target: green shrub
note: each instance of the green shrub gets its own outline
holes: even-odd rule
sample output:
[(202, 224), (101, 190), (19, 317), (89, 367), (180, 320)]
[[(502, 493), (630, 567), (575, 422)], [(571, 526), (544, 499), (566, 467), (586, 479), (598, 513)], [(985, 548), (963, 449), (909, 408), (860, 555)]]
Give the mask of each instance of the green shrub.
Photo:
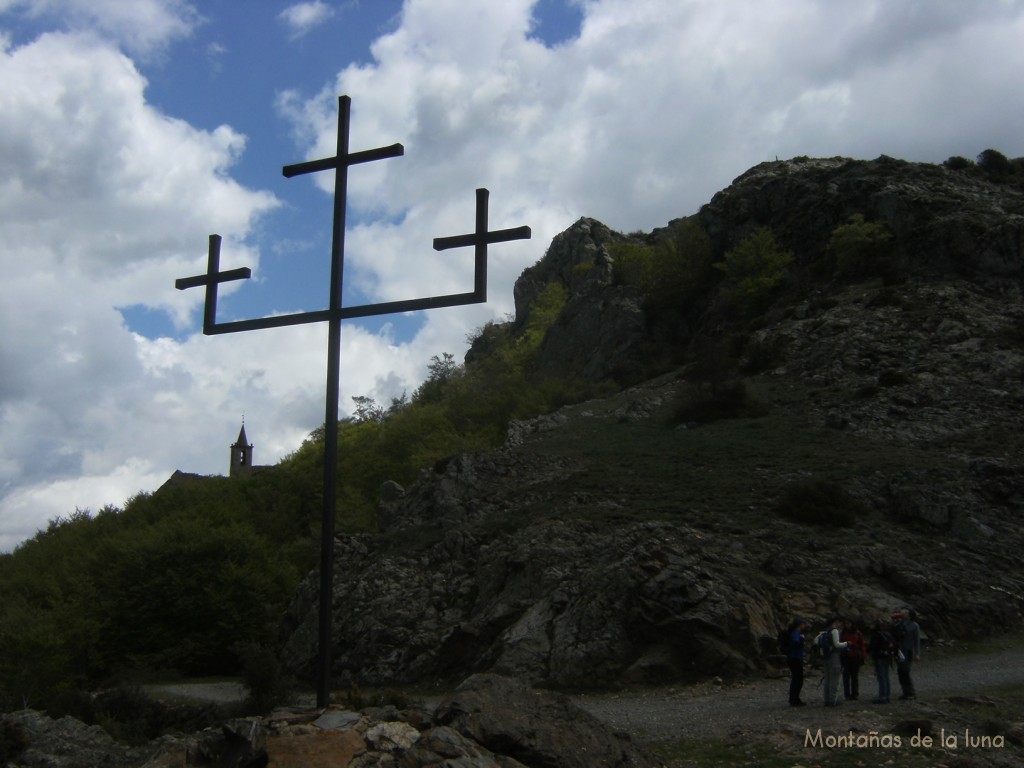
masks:
[(554, 324), (568, 300), (568, 291), (560, 282), (549, 282), (541, 291), (531, 305), (525, 329), (515, 343), (513, 353), (509, 362), (524, 371), (531, 366), (549, 328)]
[(656, 316), (687, 310), (691, 304), (706, 293), (712, 281), (710, 239), (695, 217), (679, 220), (652, 246), (628, 242), (617, 242), (610, 247), (613, 263), (613, 279), (617, 283), (636, 287), (645, 297), (647, 310)]
[(851, 527), (864, 512), (862, 505), (853, 498), (837, 483), (823, 479), (810, 479), (792, 484), (785, 491), (775, 507), (776, 514), (796, 522), (812, 525), (841, 528)]
[(748, 316), (760, 313), (767, 308), (775, 291), (782, 282), (793, 259), (792, 251), (784, 250), (770, 229), (762, 226), (737, 246), (725, 254), (723, 261), (715, 263), (713, 267), (724, 273), (725, 279), (722, 288), (722, 296), (739, 311)]
[(961, 156), (952, 156), (942, 163), (947, 168), (951, 170), (967, 170), (974, 167), (974, 162)]
[(960, 156), (954, 156), (947, 159), (943, 164), (946, 168), (971, 174), (997, 184), (1008, 184), (1024, 189), (1024, 158), (1009, 158), (1000, 151), (990, 148), (982, 151), (976, 158), (976, 162)]
[(890, 255), (893, 236), (885, 224), (874, 222), (867, 222), (862, 214), (854, 214), (848, 222), (836, 228), (832, 233), (826, 250), (834, 260), (838, 271), (843, 274), (857, 276), (873, 270)]
[(653, 257), (654, 247), (632, 242), (614, 242), (609, 248), (613, 263), (613, 281), (619, 285), (628, 285), (636, 287), (643, 292), (650, 283), (653, 275)]
[(441, 357), (436, 355), (432, 356), (428, 365), (428, 376), (421, 384), (413, 394), (413, 401), (423, 404), (440, 401), (447, 383), (462, 374), (462, 367), (456, 363), (452, 353), (444, 352)]
[(1006, 182), (1014, 173), (1014, 167), (1011, 161), (1002, 153), (993, 149), (986, 149), (977, 156), (977, 167), (982, 171), (986, 178), (995, 183)]
[(292, 687), (283, 672), (277, 653), (269, 646), (257, 643), (248, 643), (239, 647), (239, 655), (242, 662), (243, 680), (248, 692), (247, 710), (254, 713), (264, 714), (270, 711), (273, 707), (286, 702)]

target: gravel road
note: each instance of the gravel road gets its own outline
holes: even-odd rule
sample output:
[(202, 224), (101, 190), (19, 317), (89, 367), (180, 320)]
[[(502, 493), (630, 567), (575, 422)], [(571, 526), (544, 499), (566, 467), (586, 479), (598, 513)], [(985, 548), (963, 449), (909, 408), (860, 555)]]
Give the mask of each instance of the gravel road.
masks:
[(230, 705), (244, 701), (247, 695), (247, 689), (243, 684), (235, 682), (203, 682), (196, 683), (162, 684), (145, 686), (145, 690), (149, 695), (159, 699), (174, 699), (205, 704), (209, 703)]
[[(705, 685), (675, 689), (659, 689), (574, 697), (578, 705), (616, 728), (644, 741), (733, 737), (745, 734), (772, 732), (787, 728), (802, 733), (807, 726), (822, 727), (827, 721), (843, 728), (854, 726), (866, 728), (896, 720), (942, 718), (941, 703), (951, 697), (979, 697), (991, 689), (1012, 686), (1024, 687), (1024, 654), (1019, 650), (1006, 650), (995, 653), (930, 659), (927, 654), (915, 662), (913, 673), (918, 699), (892, 702), (889, 706), (871, 704), (876, 688), (875, 674), (865, 666), (860, 677), (861, 699), (855, 702), (845, 702), (837, 709), (825, 709), (819, 671), (808, 671), (803, 691), (807, 707), (795, 708), (788, 706), (788, 673), (779, 679), (761, 679), (730, 686)], [(1024, 721), (1024, 712), (998, 712), (1002, 719)], [(891, 681), (894, 697), (900, 693), (894, 669)]]
[[(787, 704), (788, 675), (774, 679), (757, 679), (731, 685), (702, 684), (688, 687), (635, 689), (614, 694), (585, 694), (572, 696), (576, 703), (614, 728), (626, 732), (641, 741), (664, 741), (686, 739), (723, 738), (788, 730), (800, 733), (807, 727), (822, 727), (827, 723), (844, 727), (872, 728), (903, 719), (942, 719), (941, 703), (951, 697), (978, 697), (993, 689), (1009, 686), (1024, 687), (1024, 652), (1012, 649), (980, 654), (930, 657), (928, 653), (914, 664), (914, 677), (918, 692), (917, 700), (880, 705), (871, 704), (876, 685), (873, 673), (866, 666), (861, 675), (862, 700), (845, 703), (839, 709), (824, 709), (818, 671), (808, 671), (802, 696), (809, 706), (795, 709)], [(156, 695), (204, 702), (231, 703), (243, 700), (246, 689), (237, 682), (154, 685), (148, 689)], [(1024, 721), (1024, 712), (999, 712), (1003, 720)], [(895, 696), (900, 692), (894, 671), (891, 679)]]

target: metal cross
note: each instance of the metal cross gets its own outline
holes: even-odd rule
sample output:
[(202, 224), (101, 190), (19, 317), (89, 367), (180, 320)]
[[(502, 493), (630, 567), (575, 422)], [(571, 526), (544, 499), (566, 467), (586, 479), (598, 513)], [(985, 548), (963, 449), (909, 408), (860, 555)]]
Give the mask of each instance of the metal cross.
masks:
[(475, 246), (474, 288), (471, 292), (348, 307), (342, 307), (342, 298), (347, 179), (348, 166), (404, 155), (404, 147), (400, 144), (352, 153), (348, 152), (351, 99), (343, 95), (339, 99), (339, 114), (336, 156), (283, 167), (283, 175), (288, 178), (303, 174), (332, 169), (336, 170), (329, 305), (329, 309), (222, 323), (216, 322), (216, 305), (219, 284), (252, 276), (249, 268), (219, 271), (221, 236), (210, 235), (207, 274), (176, 280), (178, 290), (201, 286), (206, 288), (203, 330), (204, 336), (317, 322), (329, 322), (325, 424), (325, 453), (323, 507), (321, 541), (317, 700), (318, 707), (328, 707), (330, 700), (333, 576), (340, 363), (341, 321), (345, 319), (486, 302), (486, 261), (488, 244), (531, 238), (530, 226), (488, 232), (488, 189), (476, 189), (476, 225), (473, 233), (436, 239), (432, 243), (435, 250)]

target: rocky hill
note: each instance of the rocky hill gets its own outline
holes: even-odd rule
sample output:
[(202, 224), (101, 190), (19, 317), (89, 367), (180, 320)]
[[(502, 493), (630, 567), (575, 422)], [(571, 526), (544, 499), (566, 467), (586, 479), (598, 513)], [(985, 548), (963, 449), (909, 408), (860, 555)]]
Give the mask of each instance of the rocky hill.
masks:
[[(765, 227), (791, 258), (785, 276), (753, 311), (730, 302), (721, 281), (680, 305), (670, 324), (655, 315), (649, 295), (615, 271), (620, 245), (656, 246), (677, 223), (644, 236), (617, 234), (595, 220), (582, 219), (555, 239), (543, 260), (523, 273), (515, 288), (516, 319), (500, 332), (521, 334), (544, 287), (558, 282), (568, 297), (540, 347), (538, 369), (583, 380), (628, 382), (628, 388), (511, 427), (504, 448), (441, 461), (406, 489), (390, 483), (382, 491), (379, 533), (336, 539), (334, 679), (384, 684), (461, 678), (473, 672), (495, 672), (574, 689), (744, 674), (774, 663), (774, 634), (796, 613), (820, 622), (835, 612), (870, 619), (912, 606), (932, 643), (1019, 627), (1024, 601), (1021, 517), (1024, 512), (1024, 194), (966, 171), (881, 158), (876, 160), (810, 159), (765, 163), (746, 172), (692, 217), (710, 243), (711, 262), (720, 263)], [(311, 574), (286, 618), (286, 665), (297, 674), (311, 675), (316, 655), (316, 577)], [(488, 352), (484, 336), (466, 360)]]

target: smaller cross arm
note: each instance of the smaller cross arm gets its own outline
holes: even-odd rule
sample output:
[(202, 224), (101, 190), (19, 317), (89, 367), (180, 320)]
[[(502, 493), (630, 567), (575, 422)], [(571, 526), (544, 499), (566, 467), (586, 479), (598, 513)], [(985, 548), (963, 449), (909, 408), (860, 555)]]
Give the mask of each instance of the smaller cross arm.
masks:
[(477, 188), (476, 193), (476, 217), (475, 231), (471, 233), (434, 239), (433, 248), (438, 251), (456, 248), (474, 246), (474, 289), (465, 303), (481, 303), (487, 300), (487, 245), (494, 243), (531, 238), (532, 233), (529, 226), (522, 226), (508, 229), (492, 231), (488, 231), (488, 211), (489, 191), (485, 188)]
[(210, 335), (216, 332), (216, 314), (218, 287), (219, 283), (242, 279), (247, 279), (251, 277), (251, 269), (247, 267), (224, 271), (220, 270), (219, 265), (220, 261), (221, 235), (211, 234), (209, 238), (208, 263), (207, 272), (201, 275), (177, 279), (174, 286), (179, 290), (202, 286), (206, 289), (204, 308), (204, 335)]
[[(219, 272), (216, 275), (216, 282), (226, 282), (241, 279), (247, 279), (251, 278), (251, 269), (247, 267)], [(179, 290), (208, 285), (210, 281), (210, 276), (205, 274), (186, 278), (180, 278), (175, 281), (175, 287)]]
[(530, 239), (532, 233), (530, 226), (522, 226), (514, 228), (505, 229), (485, 233), (483, 237), (475, 233), (433, 239), (433, 250), (440, 251), (455, 248), (473, 246), (481, 242), (490, 244), (522, 239)]
[[(396, 143), (389, 146), (347, 154), (343, 159), (344, 165), (349, 166), (362, 163), (404, 155), (404, 146), (400, 143)], [(282, 168), (283, 175), (288, 178), (309, 173), (338, 168), (340, 162), (338, 157), (332, 157), (288, 165)]]

